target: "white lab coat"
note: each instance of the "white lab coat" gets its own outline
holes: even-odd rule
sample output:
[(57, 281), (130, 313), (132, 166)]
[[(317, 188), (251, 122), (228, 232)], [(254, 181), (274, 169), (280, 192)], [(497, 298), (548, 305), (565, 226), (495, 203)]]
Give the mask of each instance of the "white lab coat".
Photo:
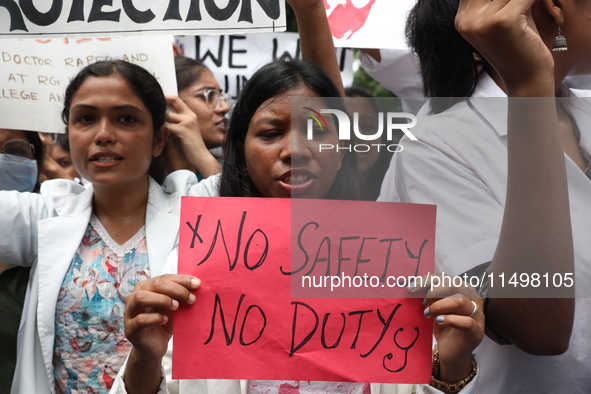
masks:
[[(74, 182), (63, 180), (56, 180), (43, 183), (40, 194), (9, 192), (0, 192), (0, 261), (10, 261), (25, 266), (32, 266), (18, 337), (18, 359), (11, 393), (38, 394), (55, 392), (54, 373), (52, 364), (56, 305), (60, 288), (89, 223), (92, 211), (93, 187), (85, 188)], [(180, 195), (201, 195), (204, 189), (211, 187), (211, 182), (198, 183), (194, 174), (187, 171), (179, 171), (168, 176), (162, 187), (150, 178), (145, 227), (151, 275), (160, 274), (167, 257), (178, 243)]]

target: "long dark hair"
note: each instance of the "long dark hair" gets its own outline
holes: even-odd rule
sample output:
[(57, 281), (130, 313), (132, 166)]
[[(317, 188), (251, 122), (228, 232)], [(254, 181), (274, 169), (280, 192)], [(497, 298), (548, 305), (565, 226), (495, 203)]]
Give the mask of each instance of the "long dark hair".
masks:
[(38, 175), (36, 184), (33, 191), (38, 193), (40, 189), (40, 184), (39, 180), (43, 169), (43, 165), (45, 150), (43, 143), (38, 133), (33, 131), (24, 131), (27, 140), (33, 147), (33, 155), (38, 167)]
[[(164, 124), (166, 113), (166, 101), (162, 89), (160, 85), (153, 75), (143, 68), (134, 64), (121, 60), (108, 60), (94, 63), (82, 69), (70, 83), (66, 89), (62, 119), (67, 126), (69, 122), (69, 114), (72, 101), (75, 95), (85, 80), (89, 77), (106, 77), (114, 75), (121, 76), (132, 90), (142, 102), (151, 114), (154, 133), (155, 137)], [(152, 159), (148, 174), (161, 184), (164, 178), (163, 165), (158, 157)]]
[(38, 133), (33, 131), (24, 131), (27, 141), (33, 146), (34, 150), (34, 159), (37, 163), (40, 169), (44, 168), (43, 167), (43, 163), (45, 150), (43, 143), (40, 138)]
[[(267, 64), (256, 72), (249, 80), (241, 92), (230, 117), (224, 151), (224, 160), (220, 188), (220, 196), (260, 197), (261, 193), (256, 188), (249, 176), (245, 176), (244, 144), (250, 121), (257, 110), (264, 102), (273, 97), (300, 86), (305, 86), (321, 97), (340, 97), (340, 93), (330, 78), (315, 64), (311, 62), (294, 60), (292, 61), (278, 61)], [(355, 156), (345, 151), (341, 167), (331, 188), (325, 197), (329, 199), (359, 199), (359, 186), (357, 174)], [(340, 110), (346, 111), (342, 101), (338, 99)]]
[[(387, 149), (381, 149), (377, 160), (373, 166), (364, 173), (360, 174), (361, 190), (362, 199), (370, 201), (376, 201), (380, 193), (382, 183), (389, 166), (393, 152), (391, 152)], [(353, 98), (362, 98), (366, 100), (377, 115), (379, 113), (383, 111), (378, 101), (366, 89), (355, 86), (351, 87), (345, 88), (345, 96)]]
[(178, 56), (174, 58), (176, 78), (177, 80), (177, 89), (179, 92), (189, 87), (198, 81), (203, 71), (208, 69), (201, 61), (194, 59), (182, 56)]
[(418, 0), (409, 14), (406, 25), (406, 37), (409, 45), (419, 58), (421, 71), (424, 87), (424, 92), (427, 97), (445, 97), (449, 100), (431, 100), (431, 113), (440, 113), (454, 104), (472, 95), (476, 87), (480, 74), (490, 67), (486, 61), (459, 33), (454, 26), (454, 22), (459, 4), (459, 0)]
[(56, 137), (54, 146), (55, 145), (59, 146), (64, 152), (70, 152), (69, 139), (68, 135), (66, 134), (61, 134)]

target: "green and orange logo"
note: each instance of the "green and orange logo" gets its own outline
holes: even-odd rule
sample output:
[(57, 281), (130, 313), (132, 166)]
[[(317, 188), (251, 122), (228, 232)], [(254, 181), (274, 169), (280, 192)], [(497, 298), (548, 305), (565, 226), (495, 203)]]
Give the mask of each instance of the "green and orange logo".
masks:
[(328, 130), (328, 126), (326, 121), (324, 117), (320, 113), (315, 110), (308, 107), (303, 107), (301, 108), (310, 111), (310, 112), (303, 111), (302, 113), (310, 117), (317, 123), (321, 130), (322, 131)]

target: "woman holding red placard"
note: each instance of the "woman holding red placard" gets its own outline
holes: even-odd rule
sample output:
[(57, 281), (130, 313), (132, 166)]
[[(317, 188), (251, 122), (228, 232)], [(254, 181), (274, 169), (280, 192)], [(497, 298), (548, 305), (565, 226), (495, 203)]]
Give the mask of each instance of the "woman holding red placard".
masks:
[[(291, 115), (290, 98), (303, 97), (317, 98), (338, 95), (338, 91), (326, 76), (312, 63), (279, 62), (266, 65), (250, 79), (236, 104), (236, 110), (231, 117), (227, 141), (226, 159), (221, 177), (203, 180), (201, 184), (217, 184), (211, 196), (307, 198), (323, 198), (356, 195), (356, 189), (351, 187), (355, 166), (353, 156), (343, 156), (339, 153), (319, 154), (316, 147), (320, 141), (338, 144), (337, 130), (331, 118), (327, 132), (320, 132), (314, 141), (305, 140), (305, 130), (294, 125), (300, 115)], [(194, 303), (198, 297), (193, 292), (200, 284), (199, 279), (185, 275), (165, 275), (140, 283), (128, 299), (125, 322), (127, 336), (134, 345), (125, 372), (124, 383), (118, 380), (116, 392), (147, 393), (165, 389), (166, 381), (160, 374), (162, 360), (167, 350), (173, 327), (172, 312), (178, 308), (181, 302)], [(440, 366), (438, 380), (456, 382), (474, 376), (475, 368), (470, 354), (482, 339), (484, 323), (481, 300), (473, 288), (447, 288), (426, 294), (429, 305), (424, 315), (435, 320), (439, 348)], [(208, 392), (240, 393), (241, 381), (223, 380), (171, 381), (167, 390), (185, 392), (201, 391)], [(338, 383), (352, 393), (362, 393), (382, 387), (382, 393), (394, 393), (403, 386), (393, 385), (374, 385), (359, 383)], [(265, 381), (247, 381), (248, 390), (267, 388), (272, 391), (287, 382)], [(313, 382), (306, 387), (314, 392), (337, 392), (337, 383), (324, 382)]]
[[(288, 62), (267, 65), (257, 72), (246, 85), (231, 116), (226, 144), (224, 166), (221, 177), (207, 179), (201, 183), (214, 185), (214, 196), (336, 198), (356, 198), (354, 156), (334, 151), (320, 156), (317, 146), (320, 141), (339, 145), (336, 126), (331, 118), (328, 130), (315, 130), (314, 140), (307, 141), (304, 128), (292, 126), (301, 122), (300, 115), (291, 113), (290, 99), (300, 97), (316, 98), (340, 96), (342, 92), (314, 65), (307, 63)], [(192, 304), (198, 299), (193, 292), (200, 286), (200, 279), (189, 276), (172, 274), (140, 282), (128, 300), (125, 322), (127, 336), (134, 345), (121, 380), (117, 380), (115, 392), (143, 393), (166, 391), (167, 382), (161, 372), (163, 357), (168, 369), (170, 358), (165, 356), (172, 335), (173, 313), (182, 302)], [(448, 289), (426, 294), (429, 305), (424, 315), (436, 321), (436, 335), (440, 341), (440, 366), (437, 378), (441, 381), (455, 382), (465, 379), (464, 385), (474, 377), (475, 369), (471, 354), (482, 338), (484, 323), (481, 300), (473, 289), (465, 287)], [(185, 393), (198, 392), (211, 393), (252, 393), (261, 388), (261, 382), (243, 382), (235, 380), (168, 381), (168, 391)], [(350, 393), (397, 393), (410, 387), (394, 385), (313, 382), (312, 389), (318, 392), (338, 392), (337, 386), (345, 384)], [(297, 15), (305, 7), (318, 7), (315, 15), (326, 23), (326, 17), (321, 1), (297, 2), (292, 2)], [(262, 385), (273, 391), (286, 382), (268, 382)], [(309, 17), (306, 22), (314, 24), (316, 29), (323, 24)], [(300, 27), (301, 34), (309, 30), (303, 23)], [(176, 266), (173, 262), (170, 272), (176, 272)], [(445, 298), (455, 295), (459, 298)]]

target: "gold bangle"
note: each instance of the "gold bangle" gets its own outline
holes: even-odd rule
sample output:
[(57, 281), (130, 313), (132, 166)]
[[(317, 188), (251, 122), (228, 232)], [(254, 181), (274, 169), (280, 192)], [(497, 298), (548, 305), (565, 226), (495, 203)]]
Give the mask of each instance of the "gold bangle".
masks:
[(453, 383), (449, 383), (438, 380), (439, 366), (439, 354), (434, 352), (432, 364), (433, 368), (433, 374), (430, 385), (435, 388), (447, 394), (454, 394), (458, 393), (462, 389), (473, 379), (476, 374), (477, 370), (477, 363), (475, 359), (474, 355), (472, 355), (472, 369), (469, 375), (465, 378), (457, 382)]

